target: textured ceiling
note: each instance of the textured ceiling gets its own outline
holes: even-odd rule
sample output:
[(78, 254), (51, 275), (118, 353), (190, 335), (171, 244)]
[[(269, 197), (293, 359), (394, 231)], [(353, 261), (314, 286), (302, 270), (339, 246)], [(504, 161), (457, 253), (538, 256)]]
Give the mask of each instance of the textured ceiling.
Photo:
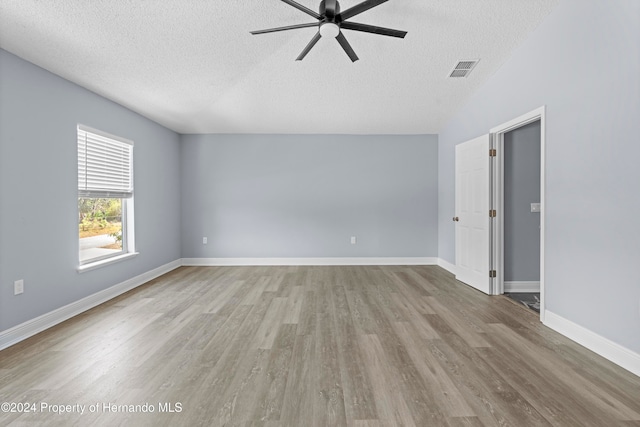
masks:
[[(436, 133), (468, 98), (509, 56), (560, 0), (391, 0), (349, 20), (408, 31), (405, 40), (346, 30), (342, 31), (361, 60), (353, 64), (335, 39), (322, 39), (303, 61), (294, 61), (316, 32), (315, 27), (253, 36), (249, 31), (300, 23), (315, 22), (313, 18), (278, 0), (0, 0), (0, 47), (122, 105), (180, 133), (298, 133), (407, 134)], [(447, 77), (458, 60), (481, 59), (468, 78), (454, 79)], [(298, 0), (302, 4), (317, 11), (319, 0)], [(341, 0), (342, 11), (362, 0)]]

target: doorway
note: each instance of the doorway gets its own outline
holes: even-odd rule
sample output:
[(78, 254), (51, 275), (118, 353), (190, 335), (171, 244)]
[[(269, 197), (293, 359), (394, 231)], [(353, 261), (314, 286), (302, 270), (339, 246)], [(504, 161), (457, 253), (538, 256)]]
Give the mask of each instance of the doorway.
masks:
[(524, 305), (539, 309), (540, 319), (544, 321), (544, 265), (545, 169), (545, 109), (542, 107), (490, 130), (492, 141), (496, 150), (493, 179), (494, 193), (493, 205), (498, 213), (495, 219), (493, 237), (493, 267), (496, 271), (496, 279), (494, 285), (494, 294), (513, 293)]
[(530, 253), (536, 250), (540, 256), (534, 257), (523, 255), (531, 270), (538, 274), (531, 280), (507, 279), (507, 287), (516, 288), (520, 291), (529, 290), (525, 287), (535, 285), (540, 294), (539, 299), (540, 320), (544, 321), (545, 309), (544, 242), (545, 228), (545, 107), (541, 107), (492, 129), (489, 134), (456, 145), (455, 174), (455, 209), (454, 213), (456, 258), (455, 274), (457, 279), (479, 290), (491, 295), (501, 295), (505, 293), (505, 275), (513, 272), (514, 262), (512, 256), (513, 248), (509, 247), (508, 266), (505, 270), (505, 232), (509, 233), (508, 239), (522, 239), (514, 235), (514, 228), (519, 226), (505, 222), (505, 203), (513, 203), (512, 199), (505, 202), (505, 185), (510, 186), (513, 182), (505, 183), (505, 140), (510, 143), (509, 139), (515, 134), (528, 133), (527, 125), (535, 123), (539, 142), (535, 162), (539, 183), (535, 194), (524, 198), (530, 206), (529, 219), (537, 218), (538, 233), (528, 231), (537, 244), (534, 248), (525, 249)]
[(504, 176), (503, 198), (504, 202), (504, 294), (527, 308), (539, 313), (540, 261), (540, 121), (538, 120), (505, 133), (503, 146), (504, 166), (503, 172)]

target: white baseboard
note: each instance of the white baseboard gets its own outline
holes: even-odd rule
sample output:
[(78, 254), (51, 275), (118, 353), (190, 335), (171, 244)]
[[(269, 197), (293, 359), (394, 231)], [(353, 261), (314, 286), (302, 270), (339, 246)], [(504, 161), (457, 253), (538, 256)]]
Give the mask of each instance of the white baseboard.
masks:
[(333, 266), (366, 265), (437, 265), (437, 258), (425, 257), (358, 257), (346, 258), (339, 257), (337, 258), (182, 258), (182, 266)]
[(504, 281), (504, 292), (515, 293), (531, 293), (540, 292), (540, 281)]
[(545, 325), (592, 351), (610, 361), (618, 365), (636, 375), (640, 377), (640, 354), (634, 352), (562, 317), (546, 309), (544, 320)]
[(153, 279), (169, 272), (181, 266), (183, 262), (179, 259), (142, 274), (91, 295), (30, 320), (4, 331), (0, 332), (0, 350), (4, 349), (19, 342), (101, 304), (139, 286)]
[(437, 258), (437, 265), (443, 268), (449, 272), (455, 275), (456, 275), (456, 266), (441, 258)]

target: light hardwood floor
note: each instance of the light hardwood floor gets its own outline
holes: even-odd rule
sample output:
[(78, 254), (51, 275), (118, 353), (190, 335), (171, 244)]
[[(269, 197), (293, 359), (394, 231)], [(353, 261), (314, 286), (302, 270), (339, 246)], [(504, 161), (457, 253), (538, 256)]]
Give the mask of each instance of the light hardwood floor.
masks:
[[(21, 343), (0, 352), (0, 402), (37, 403), (37, 413), (0, 413), (0, 425), (88, 425), (323, 426), (495, 426), (499, 425), (612, 426), (640, 426), (640, 379), (541, 325), (536, 314), (503, 296), (489, 297), (458, 282), (442, 268), (422, 267), (183, 267)], [(85, 414), (42, 412), (41, 402), (51, 405), (85, 405)], [(148, 403), (154, 413), (129, 413), (114, 405), (141, 405)], [(161, 412), (161, 403), (181, 412)], [(98, 411), (90, 413), (90, 405), (98, 404)]]

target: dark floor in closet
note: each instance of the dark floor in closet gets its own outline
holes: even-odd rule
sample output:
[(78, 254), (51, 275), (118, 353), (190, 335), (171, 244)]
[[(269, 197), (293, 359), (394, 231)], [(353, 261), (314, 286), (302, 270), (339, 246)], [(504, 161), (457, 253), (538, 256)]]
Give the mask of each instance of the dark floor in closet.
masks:
[(528, 308), (538, 313), (540, 312), (540, 292), (536, 293), (505, 293), (504, 295), (522, 304)]

